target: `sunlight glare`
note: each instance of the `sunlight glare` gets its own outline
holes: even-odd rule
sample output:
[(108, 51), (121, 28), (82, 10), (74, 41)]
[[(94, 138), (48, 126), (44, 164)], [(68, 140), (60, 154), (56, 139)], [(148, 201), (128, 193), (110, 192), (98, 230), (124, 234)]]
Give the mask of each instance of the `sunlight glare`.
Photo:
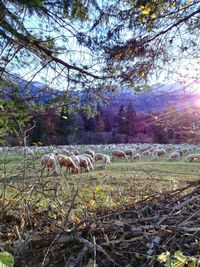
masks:
[(200, 97), (198, 100), (197, 98), (194, 102), (194, 106), (197, 108), (200, 108)]

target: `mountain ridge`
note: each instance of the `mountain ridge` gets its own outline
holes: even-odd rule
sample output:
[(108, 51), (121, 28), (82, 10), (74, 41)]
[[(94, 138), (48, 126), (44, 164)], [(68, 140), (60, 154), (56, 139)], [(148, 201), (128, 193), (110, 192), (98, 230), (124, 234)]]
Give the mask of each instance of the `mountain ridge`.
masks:
[[(162, 111), (168, 106), (174, 104), (178, 105), (181, 110), (181, 105), (184, 106), (190, 105), (191, 106), (194, 101), (194, 99), (200, 97), (198, 93), (194, 94), (185, 91), (180, 83), (172, 83), (170, 84), (159, 84), (152, 86), (151, 90), (138, 93), (135, 92), (134, 89), (121, 88), (115, 93), (106, 93), (106, 94), (110, 100), (110, 102), (107, 107), (113, 109), (117, 108), (121, 105), (127, 105), (128, 102), (132, 102), (136, 112)], [(42, 104), (44, 104), (56, 97), (62, 96), (64, 92), (58, 89), (52, 88), (42, 82), (34, 81), (29, 82), (22, 78), (16, 76), (12, 74), (6, 72), (4, 77), (19, 85), (19, 90), (23, 98), (24, 97), (35, 98)], [(75, 96), (80, 92), (73, 92)]]

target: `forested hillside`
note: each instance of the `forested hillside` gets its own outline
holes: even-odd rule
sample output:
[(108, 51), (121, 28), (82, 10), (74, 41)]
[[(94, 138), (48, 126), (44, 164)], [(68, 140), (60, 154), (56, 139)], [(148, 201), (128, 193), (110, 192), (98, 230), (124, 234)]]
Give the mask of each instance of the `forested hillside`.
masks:
[[(105, 100), (97, 101), (93, 108), (91, 106), (90, 97), (83, 91), (70, 91), (66, 93), (58, 88), (52, 88), (42, 83), (33, 82), (29, 83), (25, 80), (13, 75), (7, 74), (6, 79), (12, 82), (9, 86), (5, 85), (3, 98), (13, 98), (17, 91), (18, 97), (27, 102), (28, 107), (36, 105), (40, 107), (37, 111), (33, 110), (27, 118), (24, 130), (31, 129), (27, 141), (27, 145), (70, 144), (81, 144), (114, 143), (145, 142), (150, 143), (155, 142), (160, 143), (179, 142), (198, 142), (199, 128), (198, 118), (200, 109), (197, 102), (199, 95), (190, 92), (186, 92), (182, 90), (181, 84), (159, 85), (153, 87), (147, 91), (136, 94), (134, 89), (121, 88), (116, 92), (104, 93)], [(8, 135), (6, 139), (9, 145), (16, 145), (20, 144), (20, 139), (17, 133)], [(67, 101), (61, 106), (56, 104), (60, 96)], [(68, 102), (68, 98), (71, 102), (69, 106)], [(16, 87), (13, 87), (13, 81)]]

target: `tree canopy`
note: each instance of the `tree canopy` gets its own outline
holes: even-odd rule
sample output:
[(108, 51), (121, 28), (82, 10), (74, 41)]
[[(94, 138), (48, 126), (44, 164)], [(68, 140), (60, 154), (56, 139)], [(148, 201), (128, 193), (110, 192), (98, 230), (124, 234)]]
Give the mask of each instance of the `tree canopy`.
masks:
[[(199, 50), (199, 14), (200, 10), (199, 1), (195, 0), (169, 0), (163, 1), (147, 0), (113, 0), (109, 1), (101, 0), (32, 0), (1, 0), (0, 12), (1, 60), (1, 72), (7, 71), (17, 73), (31, 80), (37, 75), (41, 75), (49, 84), (56, 83), (59, 88), (72, 89), (76, 88), (91, 90), (98, 95), (103, 90), (119, 85), (125, 84), (140, 90), (146, 87), (153, 77), (159, 77), (162, 72), (168, 75), (188, 67), (197, 69)], [(179, 75), (186, 75), (180, 71)]]

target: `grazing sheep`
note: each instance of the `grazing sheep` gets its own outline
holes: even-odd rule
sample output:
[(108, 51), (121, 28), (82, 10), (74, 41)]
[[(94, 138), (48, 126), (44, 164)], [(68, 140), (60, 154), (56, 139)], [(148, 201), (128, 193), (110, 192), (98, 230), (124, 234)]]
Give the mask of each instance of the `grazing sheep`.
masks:
[(175, 151), (173, 152), (169, 155), (168, 161), (169, 160), (180, 159), (180, 155), (179, 151)]
[[(92, 156), (88, 154), (80, 155), (83, 157), (88, 161), (88, 166), (91, 172), (92, 169), (93, 171), (94, 169), (94, 168), (90, 157)], [(93, 160), (93, 159), (92, 158), (92, 160)]]
[(197, 160), (199, 163), (200, 159), (200, 154), (190, 154), (186, 157), (185, 161), (187, 162), (191, 162), (195, 160)]
[(69, 170), (70, 173), (79, 173), (79, 169), (76, 165), (74, 161), (73, 162), (72, 158), (64, 155), (59, 155), (57, 156), (60, 167), (62, 168), (63, 166), (66, 167), (66, 170)]
[(80, 160), (80, 167), (82, 172), (83, 168), (84, 168), (86, 172), (89, 172), (90, 170), (88, 163), (87, 157), (86, 159), (84, 156), (78, 155), (78, 156)]
[(137, 154), (133, 155), (131, 160), (134, 161), (142, 160), (141, 159), (142, 157), (141, 156), (138, 152)]
[(53, 153), (54, 155), (58, 155), (58, 154), (62, 153), (61, 150), (62, 149), (53, 149)]
[(91, 163), (94, 163), (95, 162), (94, 157), (93, 157), (90, 155), (85, 153), (85, 154), (82, 155), (90, 159)]
[(183, 156), (185, 152), (184, 151), (183, 149), (179, 149), (178, 151), (181, 157)]
[(75, 156), (79, 155), (81, 153), (77, 150), (74, 150), (72, 151)]
[(121, 159), (122, 158), (126, 160), (128, 160), (128, 158), (124, 151), (118, 150), (114, 150), (116, 151), (112, 151), (112, 159), (119, 158)]
[(110, 163), (111, 165), (110, 157), (108, 155), (100, 153), (96, 153), (94, 158), (96, 162), (97, 161), (98, 161), (102, 160), (103, 164), (103, 167), (106, 168)]
[(150, 150), (146, 150), (142, 152), (142, 156), (150, 156), (151, 155), (151, 151)]
[(133, 154), (133, 149), (127, 149), (122, 151), (128, 156), (132, 156)]
[(74, 156), (74, 155), (73, 151), (70, 151), (68, 156)]
[(84, 151), (84, 154), (88, 154), (92, 156), (92, 158), (94, 158), (95, 152), (93, 150), (89, 149), (88, 149)]
[(158, 149), (155, 149), (152, 153), (152, 157), (153, 155), (154, 159), (157, 159), (159, 157), (167, 155), (166, 154), (166, 150), (162, 148)]
[[(153, 147), (152, 147), (149, 149), (147, 150), (150, 151), (150, 156), (153, 156), (154, 151), (157, 149), (154, 145)], [(146, 149), (145, 151), (147, 151)]]
[(94, 157), (94, 159), (95, 161), (102, 160), (104, 155), (105, 154), (100, 153), (96, 153)]
[(139, 152), (143, 152), (147, 150), (149, 150), (150, 147), (148, 146), (144, 146), (139, 148)]
[(111, 164), (110, 157), (109, 156), (104, 154), (102, 160), (104, 169), (105, 168), (107, 168), (107, 166)]
[(73, 155), (69, 157), (74, 161), (74, 163), (77, 165), (75, 166), (80, 166), (80, 160), (78, 156)]
[(181, 156), (189, 151), (189, 149), (184, 147), (180, 149), (181, 153), (182, 151)]
[(41, 173), (41, 177), (43, 174), (46, 167), (47, 169), (47, 175), (49, 175), (50, 168), (52, 170), (52, 174), (55, 175), (57, 175), (58, 174), (57, 169), (57, 162), (55, 157), (54, 154), (50, 153), (51, 154), (46, 154), (41, 157), (41, 166), (42, 164)]
[(62, 150), (61, 148), (61, 153), (67, 156), (71, 155), (70, 154), (69, 150), (68, 150), (64, 148)]

